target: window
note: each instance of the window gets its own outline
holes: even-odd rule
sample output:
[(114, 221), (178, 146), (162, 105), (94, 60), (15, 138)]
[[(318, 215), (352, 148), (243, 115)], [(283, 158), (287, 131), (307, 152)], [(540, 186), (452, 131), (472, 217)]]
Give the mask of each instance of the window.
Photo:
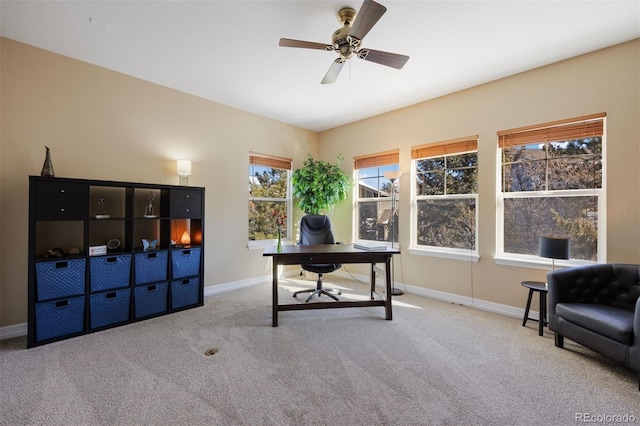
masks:
[(272, 240), (277, 238), (277, 227), (275, 222), (274, 213), (287, 214), (287, 219), (282, 231), (283, 238), (287, 238), (289, 234), (289, 220), (291, 209), (290, 184), (291, 159), (255, 153), (249, 153), (249, 208), (248, 237), (249, 241)]
[(356, 240), (398, 242), (398, 215), (397, 202), (399, 194), (397, 177), (392, 184), (391, 178), (385, 177), (385, 173), (399, 170), (399, 150), (394, 150), (381, 153), (362, 156), (353, 158), (357, 184), (355, 200), (356, 205), (355, 212), (355, 219)]
[(412, 222), (413, 248), (468, 255), (470, 251), (477, 254), (477, 186), (478, 174), (477, 135), (463, 138), (418, 146), (412, 148), (412, 167), (415, 187), (412, 211)]
[(522, 257), (537, 256), (539, 236), (561, 236), (570, 238), (570, 259), (586, 261), (604, 261), (604, 251), (599, 249), (599, 241), (604, 241), (604, 226), (599, 226), (599, 221), (603, 216), (605, 208), (603, 185), (604, 114), (596, 115), (523, 128), (498, 132), (500, 175), (498, 223), (498, 255)]

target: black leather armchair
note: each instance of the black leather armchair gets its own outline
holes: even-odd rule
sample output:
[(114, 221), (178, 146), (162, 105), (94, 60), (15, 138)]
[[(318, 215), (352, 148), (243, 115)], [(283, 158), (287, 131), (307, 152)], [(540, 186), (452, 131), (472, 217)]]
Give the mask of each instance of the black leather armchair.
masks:
[[(330, 244), (336, 244), (329, 218), (323, 215), (306, 215), (301, 219), (300, 228), (300, 236), (299, 245), (305, 245)], [(302, 264), (302, 269), (319, 274), (317, 284), (315, 289), (311, 289), (301, 290), (293, 293), (293, 297), (297, 297), (298, 294), (309, 292), (312, 294), (305, 300), (308, 302), (315, 296), (326, 295), (337, 301), (339, 300), (334, 294), (340, 295), (341, 291), (332, 289), (324, 289), (322, 280), (323, 274), (335, 271), (341, 267), (341, 264)]]
[(549, 300), (549, 327), (555, 334), (555, 346), (562, 348), (566, 337), (603, 355), (625, 365), (636, 372), (640, 372), (640, 265), (620, 264), (599, 264), (575, 267), (555, 271), (547, 273)]

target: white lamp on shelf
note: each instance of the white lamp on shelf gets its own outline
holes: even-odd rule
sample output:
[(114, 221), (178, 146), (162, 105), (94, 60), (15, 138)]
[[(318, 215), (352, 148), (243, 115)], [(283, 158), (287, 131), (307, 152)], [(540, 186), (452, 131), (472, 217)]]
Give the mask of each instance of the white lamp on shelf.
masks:
[(177, 173), (179, 176), (179, 185), (189, 186), (188, 180), (189, 175), (190, 177), (191, 171), (191, 160), (177, 160)]

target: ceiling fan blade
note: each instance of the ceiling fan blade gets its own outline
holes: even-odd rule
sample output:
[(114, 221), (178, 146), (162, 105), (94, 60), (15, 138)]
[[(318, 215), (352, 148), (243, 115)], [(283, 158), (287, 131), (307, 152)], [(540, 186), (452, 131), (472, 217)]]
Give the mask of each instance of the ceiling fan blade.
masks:
[(372, 0), (364, 0), (363, 4), (356, 16), (355, 20), (349, 33), (349, 35), (358, 39), (361, 41), (386, 11), (386, 7)]
[(409, 59), (409, 56), (393, 53), (370, 49), (363, 49), (365, 48), (359, 50), (357, 54), (358, 58), (368, 61), (373, 62), (391, 67), (398, 69), (401, 69)]
[(330, 51), (334, 51), (333, 46), (321, 43), (311, 42), (291, 39), (281, 38), (279, 42), (279, 46), (284, 47), (304, 48), (321, 50)]
[(337, 58), (332, 64), (320, 84), (330, 84), (335, 82), (344, 64), (345, 60), (341, 58)]

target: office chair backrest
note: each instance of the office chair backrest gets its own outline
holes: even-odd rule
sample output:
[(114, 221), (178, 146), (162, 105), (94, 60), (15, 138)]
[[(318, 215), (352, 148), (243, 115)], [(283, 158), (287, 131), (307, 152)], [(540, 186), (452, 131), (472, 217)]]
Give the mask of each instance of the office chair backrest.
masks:
[(332, 232), (331, 223), (328, 217), (324, 215), (306, 215), (301, 219), (300, 230), (300, 238), (299, 243), (302, 245), (325, 244), (335, 244), (335, 239)]

